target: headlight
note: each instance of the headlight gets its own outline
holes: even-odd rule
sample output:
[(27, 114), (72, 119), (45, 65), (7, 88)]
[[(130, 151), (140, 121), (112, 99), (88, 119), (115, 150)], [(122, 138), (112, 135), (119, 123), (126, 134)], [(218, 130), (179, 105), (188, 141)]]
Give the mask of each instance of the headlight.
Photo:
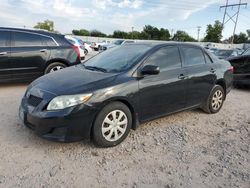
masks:
[(52, 99), (47, 108), (47, 110), (59, 110), (64, 109), (68, 107), (71, 107), (76, 105), (81, 104), (89, 100), (89, 98), (93, 95), (91, 94), (79, 94), (77, 95), (69, 95), (54, 97), (56, 98)]

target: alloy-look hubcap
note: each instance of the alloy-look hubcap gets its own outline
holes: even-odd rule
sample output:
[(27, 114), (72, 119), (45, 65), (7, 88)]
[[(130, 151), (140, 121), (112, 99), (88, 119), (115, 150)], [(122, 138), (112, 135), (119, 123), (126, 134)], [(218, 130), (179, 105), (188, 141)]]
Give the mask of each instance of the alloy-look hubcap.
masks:
[(50, 71), (50, 72), (54, 72), (62, 69), (64, 68), (61, 66), (57, 66), (53, 67)]
[(214, 110), (218, 110), (221, 106), (223, 101), (223, 95), (222, 91), (219, 90), (215, 92), (212, 99), (212, 107)]
[(104, 138), (108, 141), (109, 141), (113, 142), (118, 140), (123, 136), (126, 131), (128, 123), (128, 119), (126, 115), (123, 111), (119, 110), (115, 110), (111, 112), (104, 118), (104, 120), (102, 124), (102, 134)]

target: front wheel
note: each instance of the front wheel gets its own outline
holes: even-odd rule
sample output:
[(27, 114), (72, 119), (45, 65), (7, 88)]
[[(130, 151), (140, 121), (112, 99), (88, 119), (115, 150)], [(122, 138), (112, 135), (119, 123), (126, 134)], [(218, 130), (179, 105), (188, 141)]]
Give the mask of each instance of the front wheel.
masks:
[(113, 102), (104, 107), (100, 112), (97, 117), (93, 126), (93, 139), (96, 145), (102, 147), (110, 147), (115, 146), (122, 142), (127, 136), (131, 128), (132, 124), (132, 116), (130, 111), (128, 107), (122, 103), (120, 102)]
[(212, 90), (208, 98), (204, 107), (203, 108), (204, 111), (208, 113), (215, 113), (219, 112), (223, 105), (225, 98), (225, 92), (223, 88), (219, 85), (216, 85)]

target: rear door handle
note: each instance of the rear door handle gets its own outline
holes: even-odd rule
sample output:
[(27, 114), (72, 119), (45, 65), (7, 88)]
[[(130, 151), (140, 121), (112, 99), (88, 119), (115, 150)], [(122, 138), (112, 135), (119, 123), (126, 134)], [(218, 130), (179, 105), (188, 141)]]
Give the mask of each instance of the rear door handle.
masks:
[(7, 55), (7, 52), (0, 52), (1, 57), (3, 55)]
[(215, 73), (216, 71), (216, 69), (212, 68), (210, 70), (211, 73)]
[(41, 49), (40, 52), (46, 52), (48, 50), (46, 49)]
[(177, 78), (182, 80), (188, 78), (188, 76), (183, 75), (185, 74), (181, 74), (178, 76), (179, 77)]

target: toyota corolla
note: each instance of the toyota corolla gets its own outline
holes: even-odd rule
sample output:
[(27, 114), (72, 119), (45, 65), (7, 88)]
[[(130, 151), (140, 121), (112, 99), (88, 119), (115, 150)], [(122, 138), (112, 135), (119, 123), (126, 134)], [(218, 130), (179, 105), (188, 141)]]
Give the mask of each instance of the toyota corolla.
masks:
[(20, 106), (19, 114), (23, 123), (41, 137), (56, 141), (68, 142), (91, 138), (97, 146), (106, 147), (114, 146), (122, 142), (127, 136), (131, 129), (136, 129), (140, 123), (181, 111), (189, 109), (200, 108), (209, 113), (217, 113), (222, 107), (227, 94), (230, 90), (232, 85), (232, 74), (233, 68), (227, 61), (219, 60), (200, 47), (192, 44), (176, 43), (138, 43), (125, 45), (108, 50), (95, 56), (84, 63), (76, 66), (67, 68), (57, 72), (46, 75), (34, 81), (27, 89)]

